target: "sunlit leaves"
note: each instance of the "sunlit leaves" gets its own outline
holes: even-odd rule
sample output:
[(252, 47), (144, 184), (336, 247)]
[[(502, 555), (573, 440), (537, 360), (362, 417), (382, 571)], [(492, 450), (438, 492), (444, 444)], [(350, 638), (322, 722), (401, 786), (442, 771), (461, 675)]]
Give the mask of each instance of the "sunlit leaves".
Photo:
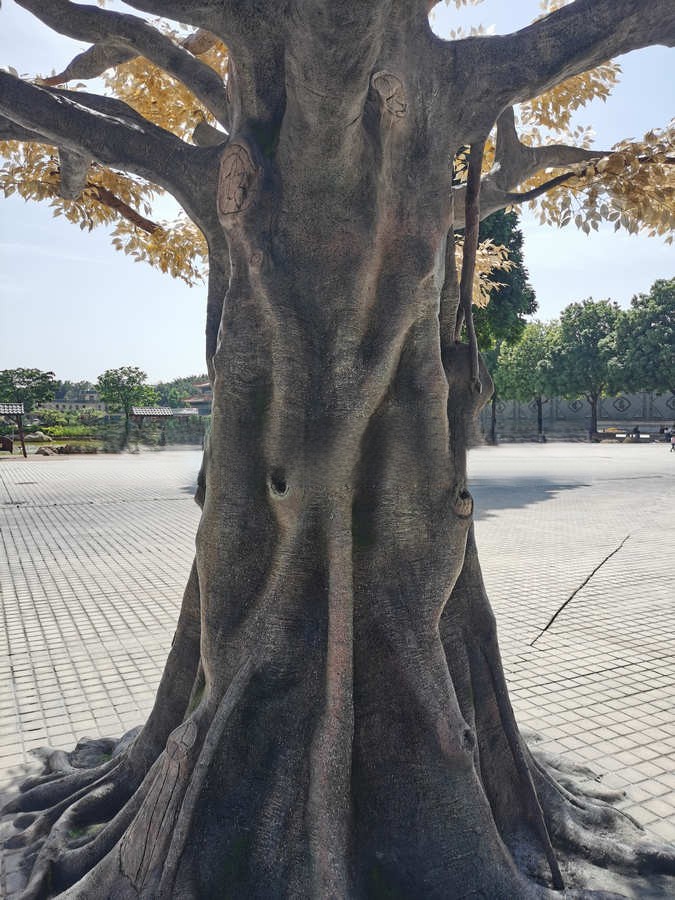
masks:
[[(547, 192), (536, 202), (541, 222), (563, 226), (573, 223), (587, 234), (597, 229), (601, 221), (613, 222), (615, 230), (623, 229), (631, 233), (644, 232), (651, 236), (663, 235), (668, 243), (672, 243), (672, 232), (675, 227), (675, 123), (670, 123), (666, 128), (649, 131), (641, 141), (625, 140), (614, 146), (611, 153), (593, 164), (580, 164), (569, 169), (575, 175), (568, 182)], [(560, 169), (540, 173), (521, 188), (528, 189), (551, 179)]]
[[(87, 231), (99, 226), (112, 227), (112, 245), (138, 261), (144, 261), (190, 284), (201, 281), (204, 277), (206, 250), (204, 239), (198, 229), (184, 215), (172, 222), (158, 222), (145, 218), (151, 215), (153, 201), (162, 193), (161, 189), (133, 177), (92, 163), (85, 188), (78, 200), (66, 200), (59, 195), (60, 175), (58, 154), (54, 148), (41, 144), (4, 142), (5, 157), (0, 168), (0, 188), (6, 197), (16, 193), (25, 200), (48, 201), (55, 216), (59, 216)], [(141, 228), (127, 217), (135, 215), (149, 224)], [(113, 195), (113, 202), (101, 202), (99, 188), (104, 188), (103, 196)]]
[(599, 99), (606, 101), (613, 87), (618, 81), (621, 69), (617, 63), (608, 62), (595, 68), (567, 79), (552, 89), (519, 106), (520, 119), (525, 134), (529, 134), (539, 142), (546, 128), (553, 133), (564, 134), (570, 132), (573, 114), (593, 100)]
[[(479, 244), (476, 257), (476, 262), (473, 285), (473, 303), (478, 307), (484, 307), (489, 303), (493, 289), (499, 289), (502, 285), (491, 277), (498, 271), (508, 271), (513, 267), (513, 263), (510, 259), (508, 250), (505, 246), (496, 244), (489, 238)], [(463, 244), (463, 238), (457, 237), (455, 245), (455, 253), (458, 272), (461, 272)]]
[[(134, 177), (94, 164), (90, 168), (87, 186), (77, 200), (65, 200), (60, 195), (60, 174), (58, 153), (55, 148), (46, 145), (0, 142), (0, 189), (6, 197), (16, 193), (25, 200), (49, 202), (55, 216), (61, 216), (85, 230), (104, 225), (110, 228), (113, 245), (135, 260), (146, 262), (191, 285), (203, 280), (206, 269), (206, 244), (197, 227), (183, 215), (172, 221), (159, 221), (153, 214), (154, 202), (164, 193), (162, 189)], [(182, 138), (189, 140), (196, 125), (202, 120), (215, 125), (213, 117), (185, 86), (143, 57), (138, 57), (104, 73), (106, 93), (121, 99), (147, 119)], [(202, 51), (198, 57), (226, 79), (228, 62), (227, 50), (221, 41), (193, 41), (190, 46)], [(159, 22), (157, 26), (177, 43), (182, 43), (186, 35)], [(84, 84), (69, 84), (70, 89), (83, 88)], [(146, 217), (151, 217), (147, 224), (137, 224)]]
[[(165, 72), (153, 63), (143, 57), (138, 57), (106, 72), (104, 79), (108, 93), (126, 102), (147, 119), (184, 139), (189, 139), (198, 122), (203, 121), (216, 125), (214, 118), (185, 85)], [(228, 68), (228, 53), (222, 42), (217, 42), (198, 58), (209, 65), (226, 80)], [(164, 27), (163, 32), (179, 43), (182, 35)]]

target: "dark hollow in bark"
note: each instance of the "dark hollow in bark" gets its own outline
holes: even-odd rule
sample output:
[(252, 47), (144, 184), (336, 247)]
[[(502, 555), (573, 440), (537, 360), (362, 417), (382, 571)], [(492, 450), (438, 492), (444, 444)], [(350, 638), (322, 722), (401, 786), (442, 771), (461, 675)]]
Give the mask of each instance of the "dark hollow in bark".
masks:
[[(65, 760), (66, 771), (33, 781), (13, 803), (30, 878), (25, 898), (59, 894), (71, 898), (454, 898), (473, 896), (509, 900), (560, 895), (565, 879), (580, 883), (568, 858), (576, 854), (623, 871), (674, 873), (673, 854), (633, 832), (611, 808), (565, 788), (523, 744), (511, 709), (499, 655), (495, 624), (482, 582), (472, 527), (473, 502), (466, 483), (466, 449), (476, 412), (491, 396), (490, 377), (470, 347), (457, 341), (460, 293), (453, 261), (449, 150), (481, 142), (504, 105), (528, 93), (528, 79), (503, 67), (502, 43), (460, 42), (463, 52), (447, 51), (431, 36), (423, 3), (300, 3), (272, 24), (263, 15), (240, 22), (236, 5), (176, 2), (165, 10), (214, 31), (232, 47), (231, 132), (226, 144), (183, 154), (203, 167), (183, 193), (206, 231), (213, 260), (207, 323), (208, 364), (214, 387), (213, 424), (197, 489), (203, 508), (193, 567), (166, 669), (147, 725), (96, 767), (82, 765), (86, 746)], [(542, 25), (549, 56), (537, 64), (530, 30), (520, 40), (533, 89), (548, 86), (565, 67), (554, 25), (573, 14), (565, 10)], [(595, 62), (597, 37), (590, 23), (586, 56), (569, 46), (569, 74)], [(495, 65), (489, 84), (461, 70), (476, 53)], [(22, 128), (32, 124), (22, 107), (16, 118)], [(217, 197), (203, 200), (207, 186), (217, 182)], [(146, 146), (129, 131), (134, 154)], [(40, 96), (46, 116), (52, 107), (49, 93)], [(566, 848), (562, 867), (553, 846)]]

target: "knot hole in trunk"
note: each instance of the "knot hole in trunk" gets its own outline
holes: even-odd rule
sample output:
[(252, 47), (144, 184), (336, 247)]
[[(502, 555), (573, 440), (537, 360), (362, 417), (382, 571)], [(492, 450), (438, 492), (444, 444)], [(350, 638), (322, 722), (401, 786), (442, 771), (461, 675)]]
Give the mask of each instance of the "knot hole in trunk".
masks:
[(277, 497), (285, 497), (288, 493), (289, 489), (285, 474), (282, 469), (276, 468), (271, 471), (269, 478), (269, 486), (272, 494)]

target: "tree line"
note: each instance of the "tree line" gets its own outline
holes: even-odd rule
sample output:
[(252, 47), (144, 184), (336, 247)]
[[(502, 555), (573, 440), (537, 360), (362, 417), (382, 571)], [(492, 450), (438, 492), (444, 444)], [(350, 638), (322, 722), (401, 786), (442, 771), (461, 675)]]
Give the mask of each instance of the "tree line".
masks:
[(625, 392), (649, 391), (659, 393), (675, 391), (675, 279), (661, 279), (654, 282), (648, 293), (635, 295), (625, 311), (614, 301), (589, 299), (569, 304), (561, 313), (559, 319), (548, 323), (537, 321), (526, 324), (515, 341), (496, 340), (488, 358), (495, 387), (493, 405), (497, 398), (536, 403), (538, 412), (538, 432), (543, 435), (542, 406), (545, 398), (558, 396), (569, 398), (585, 397), (590, 407), (589, 437), (596, 433), (598, 402), (602, 397)]
[[(142, 406), (184, 407), (191, 394), (193, 385), (207, 380), (207, 374), (182, 377), (152, 385), (147, 383), (147, 374), (136, 366), (124, 366), (114, 369), (109, 369), (100, 375), (95, 383), (87, 381), (59, 381), (53, 372), (30, 367), (0, 370), (0, 402), (22, 403), (26, 413), (34, 419), (34, 427), (44, 427), (49, 436), (59, 438), (80, 438), (92, 435), (104, 438), (104, 449), (122, 449), (128, 445), (132, 428), (132, 408)], [(43, 408), (39, 405), (54, 400), (68, 402), (81, 402), (91, 397), (94, 392), (107, 409), (105, 413), (91, 407), (75, 411)], [(122, 427), (111, 434), (109, 425), (106, 421), (108, 412), (122, 417)], [(198, 423), (198, 431), (202, 431), (203, 423)], [(193, 422), (192, 433), (197, 428)]]

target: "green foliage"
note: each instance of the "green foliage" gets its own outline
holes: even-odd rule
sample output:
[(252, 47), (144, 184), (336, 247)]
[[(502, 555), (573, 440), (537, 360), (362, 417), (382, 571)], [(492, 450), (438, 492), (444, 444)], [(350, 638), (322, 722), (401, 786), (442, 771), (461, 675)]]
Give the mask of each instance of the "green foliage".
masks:
[(610, 300), (595, 301), (590, 299), (568, 305), (561, 313), (557, 347), (553, 353), (551, 376), (555, 391), (565, 397), (585, 396), (589, 401), (603, 396), (622, 385), (617, 384), (617, 372), (613, 361), (617, 327), (623, 314), (618, 305)]
[(154, 388), (146, 384), (147, 374), (137, 367), (126, 366), (115, 369), (106, 370), (97, 380), (96, 388), (101, 398), (111, 411), (122, 411), (128, 424), (132, 406), (145, 406), (156, 405), (158, 401), (158, 395)]
[(202, 383), (208, 380), (208, 374), (200, 374), (177, 378), (171, 381), (158, 383), (155, 388), (159, 396), (159, 401), (161, 405), (175, 408), (179, 408), (185, 405), (185, 401), (192, 395), (194, 384)]
[(53, 409), (40, 409), (35, 412), (37, 420), (39, 420), (41, 426), (49, 428), (57, 426), (61, 427), (67, 425), (72, 421), (72, 417), (65, 412)]
[(500, 350), (494, 376), (497, 391), (501, 397), (526, 402), (545, 396), (551, 396), (555, 391), (553, 372), (553, 361), (558, 345), (558, 326), (554, 323), (533, 322), (526, 325), (519, 342), (513, 345), (502, 344)]
[(80, 424), (65, 424), (61, 425), (55, 425), (41, 429), (53, 438), (64, 439), (64, 438), (85, 437), (92, 434), (92, 427)]
[(37, 403), (48, 401), (53, 398), (56, 384), (53, 372), (36, 369), (19, 368), (0, 371), (0, 402), (6, 402), (23, 403), (25, 412), (30, 412)]
[(69, 380), (61, 381), (57, 379), (55, 393), (55, 399), (63, 401), (69, 401), (74, 402), (84, 400), (85, 395), (95, 390), (95, 385), (88, 381), (83, 381), (73, 382)]
[(624, 389), (636, 391), (651, 391), (660, 392), (675, 391), (675, 279), (655, 281), (649, 293), (635, 296), (631, 302), (631, 307), (619, 320), (616, 336), (614, 366), (614, 380), (621, 382)]
[(474, 319), (479, 346), (484, 351), (502, 341), (513, 343), (518, 340), (526, 324), (526, 316), (534, 313), (537, 308), (535, 294), (529, 282), (529, 275), (524, 264), (522, 249), (523, 237), (518, 225), (518, 216), (515, 212), (502, 210), (486, 218), (480, 225), (479, 241), (491, 239), (494, 244), (506, 247), (512, 267), (508, 269), (499, 269), (492, 272), (490, 278), (498, 287), (492, 290), (490, 300), (486, 307), (474, 309)]

